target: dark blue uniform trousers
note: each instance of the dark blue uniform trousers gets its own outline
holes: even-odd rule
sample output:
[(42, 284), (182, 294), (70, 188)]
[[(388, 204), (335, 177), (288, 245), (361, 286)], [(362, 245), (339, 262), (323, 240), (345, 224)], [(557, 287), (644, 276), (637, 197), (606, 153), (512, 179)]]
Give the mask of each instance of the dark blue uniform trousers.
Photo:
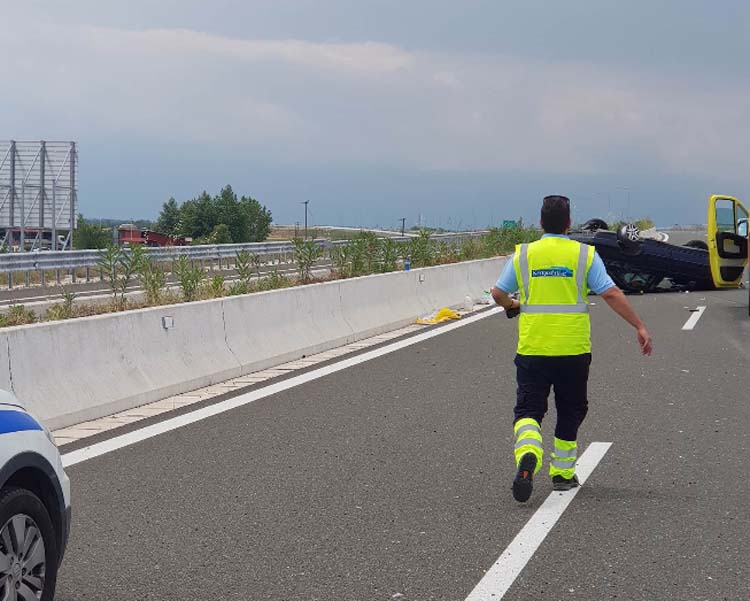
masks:
[(523, 418), (532, 418), (541, 423), (548, 409), (548, 397), (551, 389), (554, 389), (557, 418), (555, 437), (567, 441), (577, 441), (577, 432), (587, 413), (588, 408), (587, 391), (588, 378), (591, 361), (591, 353), (556, 357), (524, 355), (516, 355), (515, 362), (517, 370), (517, 400), (514, 412), (516, 421)]

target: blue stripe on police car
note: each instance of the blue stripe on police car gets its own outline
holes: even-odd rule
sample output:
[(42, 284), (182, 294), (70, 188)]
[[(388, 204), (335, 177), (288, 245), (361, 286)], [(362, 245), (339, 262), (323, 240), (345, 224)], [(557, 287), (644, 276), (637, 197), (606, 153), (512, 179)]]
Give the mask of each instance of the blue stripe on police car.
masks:
[(41, 425), (29, 415), (21, 411), (9, 410), (0, 410), (0, 435), (24, 431), (42, 431)]

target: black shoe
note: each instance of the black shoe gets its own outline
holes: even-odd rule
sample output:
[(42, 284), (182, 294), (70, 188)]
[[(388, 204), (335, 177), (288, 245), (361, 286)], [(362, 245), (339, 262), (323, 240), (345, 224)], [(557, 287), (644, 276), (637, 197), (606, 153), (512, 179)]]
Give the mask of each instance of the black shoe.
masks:
[(553, 491), (567, 491), (573, 488), (580, 486), (579, 481), (575, 473), (571, 479), (567, 479), (559, 475), (552, 476)]
[(512, 489), (514, 499), (519, 502), (526, 502), (531, 496), (533, 488), (533, 474), (537, 464), (537, 457), (532, 453), (525, 453), (521, 458), (515, 479), (514, 478)]

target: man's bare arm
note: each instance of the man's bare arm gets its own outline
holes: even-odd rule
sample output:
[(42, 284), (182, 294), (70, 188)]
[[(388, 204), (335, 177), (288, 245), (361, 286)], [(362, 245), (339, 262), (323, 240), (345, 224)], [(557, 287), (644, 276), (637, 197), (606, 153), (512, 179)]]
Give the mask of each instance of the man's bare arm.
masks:
[(637, 330), (637, 334), (641, 352), (645, 355), (651, 355), (652, 349), (652, 342), (651, 337), (644, 324), (635, 311), (621, 290), (616, 286), (607, 290), (600, 295), (603, 300), (620, 316)]
[(496, 303), (501, 306), (507, 311), (511, 309), (520, 307), (519, 300), (511, 298), (508, 294), (496, 287), (493, 287), (490, 292), (492, 296)]

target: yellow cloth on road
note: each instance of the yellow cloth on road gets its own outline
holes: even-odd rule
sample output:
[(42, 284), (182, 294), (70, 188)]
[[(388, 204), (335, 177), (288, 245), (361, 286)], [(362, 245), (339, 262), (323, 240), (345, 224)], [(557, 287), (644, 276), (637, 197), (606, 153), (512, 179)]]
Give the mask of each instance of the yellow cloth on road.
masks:
[(454, 311), (448, 308), (441, 308), (432, 318), (424, 318), (418, 319), (416, 323), (422, 325), (432, 325), (452, 320), (460, 319), (460, 315)]

